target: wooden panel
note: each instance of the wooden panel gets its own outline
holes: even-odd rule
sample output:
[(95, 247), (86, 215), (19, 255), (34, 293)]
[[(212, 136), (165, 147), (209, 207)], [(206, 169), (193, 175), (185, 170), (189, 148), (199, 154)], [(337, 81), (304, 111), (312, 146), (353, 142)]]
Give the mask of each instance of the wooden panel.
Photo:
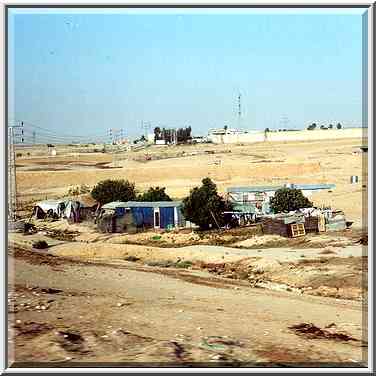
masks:
[(306, 235), (305, 234), (305, 229), (304, 224), (291, 224), (291, 233), (292, 237), (297, 237)]

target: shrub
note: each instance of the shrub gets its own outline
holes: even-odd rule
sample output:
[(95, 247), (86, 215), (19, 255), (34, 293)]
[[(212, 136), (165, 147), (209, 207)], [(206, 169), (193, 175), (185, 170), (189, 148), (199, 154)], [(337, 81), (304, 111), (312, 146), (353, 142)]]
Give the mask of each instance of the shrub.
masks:
[(114, 201), (130, 201), (136, 199), (135, 184), (125, 180), (113, 180), (109, 179), (100, 182), (95, 186), (91, 192), (92, 197), (102, 205)]
[(313, 123), (306, 128), (309, 130), (313, 130), (317, 128), (317, 124), (315, 123)]
[(155, 187), (150, 187), (147, 191), (142, 194), (138, 196), (137, 200), (140, 201), (147, 201), (151, 202), (160, 201), (172, 201), (172, 200), (165, 192), (165, 188)]
[(33, 242), (32, 247), (38, 249), (44, 249), (48, 248), (48, 244), (47, 242), (43, 240), (41, 240)]
[(68, 191), (68, 195), (70, 196), (74, 196), (82, 194), (85, 194), (90, 192), (90, 187), (84, 184), (80, 186), (75, 186), (69, 187)]
[(297, 210), (303, 208), (312, 207), (312, 203), (304, 196), (301, 190), (297, 189), (283, 188), (276, 191), (275, 195), (271, 198), (270, 202), (270, 206), (274, 213), (287, 212)]
[(79, 188), (80, 194), (85, 194), (90, 192), (90, 187), (84, 184), (82, 184)]
[(131, 262), (136, 262), (140, 260), (141, 259), (135, 256), (132, 255), (125, 257), (124, 261), (125, 260)]
[(212, 182), (210, 178), (203, 178), (201, 187), (196, 187), (190, 191), (190, 195), (183, 200), (183, 214), (186, 219), (198, 225), (203, 230), (216, 227), (224, 224), (224, 217), (223, 213), (226, 209), (226, 202), (218, 194), (216, 185)]
[(186, 269), (192, 267), (192, 262), (190, 261), (180, 261), (175, 264), (175, 267), (179, 268), (183, 268)]
[(16, 157), (22, 157), (23, 154), (21, 153), (16, 153)]

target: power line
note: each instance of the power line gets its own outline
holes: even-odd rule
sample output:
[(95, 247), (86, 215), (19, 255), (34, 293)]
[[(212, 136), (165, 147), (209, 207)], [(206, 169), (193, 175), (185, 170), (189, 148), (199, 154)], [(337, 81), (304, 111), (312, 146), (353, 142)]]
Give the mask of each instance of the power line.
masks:
[(105, 135), (104, 132), (94, 134), (82, 135), (68, 135), (59, 133), (32, 123), (30, 122), (17, 119), (12, 119), (18, 124), (22, 122), (24, 125), (33, 128), (43, 131), (45, 133), (57, 136), (61, 138), (70, 138), (68, 139), (77, 138), (82, 138), (86, 139), (96, 137), (102, 137)]

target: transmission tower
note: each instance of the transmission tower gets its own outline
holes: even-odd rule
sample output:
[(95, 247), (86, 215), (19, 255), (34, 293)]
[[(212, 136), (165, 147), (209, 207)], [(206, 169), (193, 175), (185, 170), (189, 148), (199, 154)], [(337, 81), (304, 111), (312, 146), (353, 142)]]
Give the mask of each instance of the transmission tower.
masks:
[(242, 118), (242, 114), (241, 97), (241, 93), (239, 92), (238, 96), (237, 100), (238, 99), (237, 107), (238, 123), (238, 128), (240, 129), (242, 124), (241, 120)]
[(16, 177), (15, 144), (20, 142), (23, 143), (24, 141), (24, 137), (23, 122), (21, 122), (21, 125), (17, 125), (8, 127), (8, 191), (8, 216), (9, 220), (16, 220), (17, 216), (17, 190)]
[(289, 127), (290, 121), (288, 117), (286, 116), (288, 115), (283, 115), (281, 118), (280, 123), (282, 127), (282, 129), (288, 129)]
[(147, 137), (148, 134), (151, 128), (151, 124), (152, 123), (148, 122), (141, 121), (141, 128), (144, 136)]

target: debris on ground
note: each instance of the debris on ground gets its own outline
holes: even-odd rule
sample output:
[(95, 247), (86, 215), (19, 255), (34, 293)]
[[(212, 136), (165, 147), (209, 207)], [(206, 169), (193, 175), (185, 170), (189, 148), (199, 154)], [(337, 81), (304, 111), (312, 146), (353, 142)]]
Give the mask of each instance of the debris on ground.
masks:
[(79, 351), (81, 353), (84, 348), (84, 339), (78, 332), (64, 331), (59, 331), (56, 333), (58, 337), (57, 341), (66, 351), (73, 352)]
[(334, 323), (331, 324), (322, 329), (318, 327), (311, 323), (303, 323), (295, 325), (288, 328), (295, 332), (295, 334), (311, 339), (326, 339), (340, 341), (360, 341), (354, 338), (347, 334), (343, 332), (338, 332), (335, 330), (336, 326)]
[(362, 235), (362, 236), (356, 243), (364, 245), (368, 245), (368, 234), (364, 234), (366, 235)]
[(200, 342), (200, 347), (209, 350), (220, 351), (224, 351), (228, 350), (228, 347), (233, 346), (241, 347), (244, 345), (243, 344), (236, 340), (227, 337), (215, 336), (210, 336), (202, 339), (201, 344)]
[(42, 334), (52, 329), (52, 327), (48, 324), (44, 323), (32, 322), (33, 321), (21, 323), (21, 320), (17, 320), (17, 324), (13, 326), (16, 330), (17, 336), (34, 336)]
[(37, 241), (36, 241), (32, 243), (32, 247), (36, 249), (44, 249), (48, 248), (48, 243), (44, 240), (39, 240)]

